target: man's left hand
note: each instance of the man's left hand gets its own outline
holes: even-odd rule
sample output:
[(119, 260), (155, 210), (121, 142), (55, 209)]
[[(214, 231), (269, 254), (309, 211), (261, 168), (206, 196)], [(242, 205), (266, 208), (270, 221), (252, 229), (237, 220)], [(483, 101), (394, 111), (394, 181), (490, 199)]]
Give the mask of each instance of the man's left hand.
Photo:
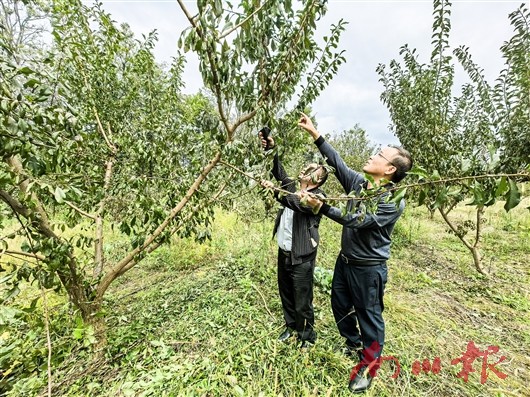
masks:
[(260, 183), (263, 188), (271, 189), (275, 187), (274, 183), (270, 181), (266, 180), (261, 180), (261, 182)]
[(312, 195), (312, 194), (305, 192), (302, 191), (297, 193), (299, 197), (302, 204), (312, 208), (314, 213), (318, 213), (323, 204), (323, 202)]

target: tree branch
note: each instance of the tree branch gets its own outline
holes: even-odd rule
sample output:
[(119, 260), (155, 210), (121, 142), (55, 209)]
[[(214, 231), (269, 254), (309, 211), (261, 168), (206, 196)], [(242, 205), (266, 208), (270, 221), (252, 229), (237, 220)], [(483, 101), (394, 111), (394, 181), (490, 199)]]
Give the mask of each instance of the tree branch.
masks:
[(473, 251), (473, 247), (458, 231), (454, 224), (453, 224), (449, 218), (447, 213), (442, 210), (444, 209), (440, 208), (439, 207), (439, 211), (445, 221), (450, 228), (455, 234), (470, 251)]
[[(107, 145), (114, 155), (115, 153), (116, 155), (117, 150), (116, 146), (111, 142), (107, 136), (100, 120), (99, 115), (96, 108), (94, 106), (93, 109), (97, 123), (98, 127), (98, 129), (102, 135)], [(110, 126), (108, 126), (109, 134), (110, 137)]]
[(0, 257), (4, 255), (8, 255), (13, 257), (15, 258), (18, 256), (28, 257), (33, 259), (40, 260), (44, 260), (45, 258), (44, 256), (34, 253), (30, 253), (18, 251), (8, 250), (4, 250), (6, 251), (0, 251)]
[(267, 311), (274, 321), (276, 321), (276, 318), (269, 309), (265, 298), (261, 292), (258, 288), (258, 287), (253, 284), (255, 283), (252, 283), (251, 286), (257, 291), (261, 298), (264, 304), (264, 306)]
[[(419, 187), (429, 185), (433, 185), (470, 180), (488, 179), (504, 177), (511, 178), (522, 178), (526, 179), (530, 178), (530, 173), (526, 172), (521, 173), (503, 174), (486, 174), (475, 176), (469, 176), (448, 178), (431, 181), (432, 180), (403, 185), (397, 185), (391, 188), (363, 197), (340, 196), (338, 197), (316, 197), (323, 202), (344, 201), (354, 200), (359, 201), (369, 200), (384, 194), (388, 192), (392, 192), (401, 189)], [(243, 175), (260, 183), (261, 181), (255, 177), (226, 162), (221, 160), (219, 163), (230, 168)], [(291, 192), (275, 187), (271, 188), (272, 189), (279, 192), (290, 194)], [(451, 206), (454, 207), (456, 203)]]
[(96, 216), (88, 213), (79, 208), (72, 203), (68, 201), (64, 200), (64, 203), (77, 212), (83, 216), (84, 216), (93, 220), (97, 219), (96, 218)]
[[(222, 91), (219, 83), (220, 81), (217, 70), (217, 65), (214, 59), (213, 55), (215, 52), (215, 48), (211, 48), (207, 52), (208, 60), (210, 64), (210, 68), (212, 75), (215, 94), (217, 102), (218, 109), (221, 120), (226, 129), (228, 136), (228, 140), (230, 140), (233, 133), (233, 129), (229, 124), (223, 107), (222, 100)], [(184, 4), (182, 0), (177, 0), (179, 5), (187, 18), (191, 25), (197, 33), (201, 40), (205, 41), (210, 48), (211, 46), (211, 42), (207, 41), (203, 33), (197, 24), (196, 19), (191, 16)]]
[(93, 275), (98, 278), (103, 269), (104, 258), (103, 251), (104, 236), (103, 235), (103, 215), (105, 207), (106, 201), (106, 193), (110, 185), (110, 181), (112, 176), (113, 164), (113, 156), (107, 160), (105, 172), (104, 181), (103, 192), (104, 196), (100, 202), (95, 220), (96, 222), (96, 238), (95, 247), (94, 268)]
[(160, 236), (175, 217), (186, 205), (212, 170), (220, 160), (221, 156), (221, 152), (217, 152), (210, 162), (205, 166), (203, 168), (200, 174), (188, 190), (186, 194), (176, 206), (172, 209), (168, 215), (152, 234), (148, 236), (142, 245), (136, 248), (129, 253), (106, 274), (98, 285), (96, 292), (96, 301), (100, 302), (105, 292), (113, 281), (121, 274), (123, 269), (140, 254), (147, 250), (152, 244), (156, 244), (156, 238)]
[[(0, 197), (9, 205), (16, 216), (20, 215), (32, 222), (39, 232), (39, 233), (60, 243), (64, 243), (62, 239), (54, 232), (50, 225), (48, 217), (40, 201), (35, 193), (31, 192), (31, 199), (35, 205), (35, 211), (31, 210), (17, 200), (12, 197), (7, 192), (0, 190)], [(77, 269), (77, 263), (73, 254), (70, 250), (67, 254), (68, 259), (67, 264), (69, 272), (67, 272), (63, 269), (58, 269), (57, 273), (61, 281), (70, 295), (72, 299), (84, 313), (88, 301), (84, 287), (80, 279)], [(23, 177), (24, 172), (21, 161), (14, 157), (10, 157), (7, 162), (18, 176)], [(22, 193), (28, 195), (28, 180), (26, 179), (19, 183), (19, 188)], [(30, 242), (32, 237), (26, 229)]]
[(261, 5), (253, 12), (246, 18), (240, 23), (227, 31), (228, 32), (224, 32), (219, 36), (218, 40), (220, 40), (226, 37), (243, 25), (249, 20), (263, 8), (268, 2), (269, 1), (263, 1), (265, 2)]
[(254, 117), (257, 112), (257, 109), (259, 109), (261, 105), (257, 104), (259, 105), (252, 111), (244, 115), (239, 118), (233, 123), (231, 131), (232, 131), (232, 135), (240, 125)]
[(475, 242), (473, 246), (476, 248), (478, 247), (481, 235), (482, 229), (482, 217), (484, 213), (484, 208), (485, 207), (481, 206), (477, 208), (476, 221), (476, 225)]
[(3, 190), (0, 190), (0, 198), (13, 209), (13, 211), (21, 215), (26, 218), (30, 217), (29, 216), (29, 210), (17, 200), (14, 198), (8, 193)]

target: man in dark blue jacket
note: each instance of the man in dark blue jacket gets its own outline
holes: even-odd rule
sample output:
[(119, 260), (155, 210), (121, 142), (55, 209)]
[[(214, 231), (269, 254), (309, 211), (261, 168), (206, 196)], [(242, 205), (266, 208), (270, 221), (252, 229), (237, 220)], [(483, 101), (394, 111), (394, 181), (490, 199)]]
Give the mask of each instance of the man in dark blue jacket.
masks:
[[(276, 153), (274, 158), (272, 174), (277, 181), (281, 182), (281, 193), (277, 188), (274, 192), (275, 198), (283, 205), (276, 217), (273, 234), (277, 236), (278, 248), (277, 274), (279, 291), (286, 328), (277, 340), (284, 341), (290, 337), (293, 329), (301, 343), (301, 348), (306, 349), (316, 342), (317, 335), (314, 329), (313, 289), (313, 277), (319, 239), (318, 229), (322, 215), (313, 213), (311, 208), (301, 205), (299, 196), (295, 192), (305, 191), (315, 194), (324, 194), (320, 187), (326, 180), (328, 174), (325, 166), (314, 163), (310, 164), (301, 171), (298, 177), (299, 185), (299, 191), (296, 181), (288, 176)], [(269, 136), (266, 140), (262, 139), (263, 148), (274, 148), (274, 139)], [(269, 181), (262, 181), (262, 186), (266, 188), (274, 188), (274, 184)]]
[[(384, 307), (383, 301), (384, 289), (387, 279), (387, 268), (386, 263), (390, 255), (391, 236), (394, 226), (404, 209), (404, 199), (397, 205), (387, 200), (389, 191), (375, 198), (377, 206), (375, 211), (363, 211), (356, 200), (349, 201), (346, 216), (339, 208), (333, 207), (314, 197), (305, 193), (300, 194), (301, 199), (319, 213), (326, 216), (343, 225), (341, 243), (341, 251), (336, 261), (332, 286), (332, 309), (340, 334), (346, 338), (347, 351), (358, 352), (360, 361), (352, 375), (349, 385), (350, 390), (354, 392), (363, 392), (369, 387), (378, 365), (384, 343), (385, 326), (382, 314)], [(371, 177), (374, 184), (378, 185), (384, 180), (392, 182), (387, 185), (389, 187), (403, 179), (412, 166), (412, 160), (410, 155), (404, 148), (388, 146), (370, 158), (364, 166), (362, 171)], [(335, 168), (335, 174), (347, 194), (373, 188), (372, 184), (364, 175), (349, 168), (331, 145), (320, 135), (307, 115), (303, 114), (298, 125), (309, 132), (328, 164)]]

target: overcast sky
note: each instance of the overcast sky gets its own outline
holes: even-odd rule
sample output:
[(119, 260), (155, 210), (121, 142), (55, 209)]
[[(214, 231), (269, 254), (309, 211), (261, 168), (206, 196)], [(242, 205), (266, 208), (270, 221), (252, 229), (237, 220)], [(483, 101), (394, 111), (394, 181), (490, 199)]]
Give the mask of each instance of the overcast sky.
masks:
[[(340, 47), (346, 50), (346, 60), (331, 83), (312, 106), (320, 132), (334, 133), (351, 128), (356, 124), (365, 129), (373, 142), (382, 145), (399, 142), (389, 130), (390, 119), (387, 109), (380, 99), (383, 87), (375, 70), (379, 63), (388, 64), (393, 59), (400, 60), (399, 48), (405, 44), (418, 49), (421, 62), (428, 62), (431, 53), (432, 15), (433, 8), (432, 1), (328, 0), (328, 14), (318, 22), (317, 38), (328, 33), (330, 25), (342, 18), (349, 22), (342, 36)], [(468, 46), (475, 62), (483, 68), (488, 82), (493, 83), (503, 66), (500, 50), (501, 45), (512, 36), (513, 31), (508, 19), (508, 14), (518, 8), (522, 1), (454, 0), (452, 6), (450, 45), (454, 48), (460, 45)], [(104, 8), (119, 22), (127, 22), (138, 36), (157, 29), (160, 38), (154, 53), (160, 62), (168, 62), (177, 52), (177, 40), (181, 31), (189, 25), (176, 0), (103, 0)], [(196, 59), (193, 54), (188, 60), (184, 76), (187, 94), (197, 92), (202, 86)], [(458, 86), (465, 82), (464, 72), (457, 66), (456, 74)], [(184, 1), (191, 10), (195, 9), (195, 1)]]

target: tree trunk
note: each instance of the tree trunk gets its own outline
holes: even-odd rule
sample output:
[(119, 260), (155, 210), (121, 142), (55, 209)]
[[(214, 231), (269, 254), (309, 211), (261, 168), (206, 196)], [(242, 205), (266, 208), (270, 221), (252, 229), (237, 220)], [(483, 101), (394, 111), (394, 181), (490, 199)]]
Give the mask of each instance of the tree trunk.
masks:
[(488, 275), (485, 271), (482, 266), (482, 260), (481, 256), (480, 251), (477, 247), (472, 247), (471, 250), (473, 257), (475, 267), (479, 273), (483, 274), (484, 275)]
[(477, 208), (476, 228), (475, 241), (473, 245), (468, 242), (465, 238), (463, 234), (459, 232), (455, 225), (452, 223), (448, 216), (449, 211), (445, 211), (441, 208), (439, 208), (439, 211), (445, 221), (450, 228), (472, 254), (475, 267), (480, 274), (487, 276), (487, 274), (482, 266), (482, 260), (480, 252), (478, 247), (481, 234), (481, 230), (482, 216), (484, 212), (484, 208), (482, 207)]
[(76, 305), (80, 308), (82, 318), (86, 329), (92, 328), (92, 332), (95, 340), (92, 346), (93, 360), (97, 361), (104, 356), (105, 350), (107, 346), (107, 327), (105, 317), (100, 312), (103, 303), (94, 301), (87, 304)]
[(96, 359), (103, 356), (107, 345), (107, 327), (105, 317), (99, 314), (98, 315), (99, 309), (91, 314), (89, 318), (84, 319), (87, 325), (92, 327), (95, 339), (95, 342), (93, 346), (93, 351)]

